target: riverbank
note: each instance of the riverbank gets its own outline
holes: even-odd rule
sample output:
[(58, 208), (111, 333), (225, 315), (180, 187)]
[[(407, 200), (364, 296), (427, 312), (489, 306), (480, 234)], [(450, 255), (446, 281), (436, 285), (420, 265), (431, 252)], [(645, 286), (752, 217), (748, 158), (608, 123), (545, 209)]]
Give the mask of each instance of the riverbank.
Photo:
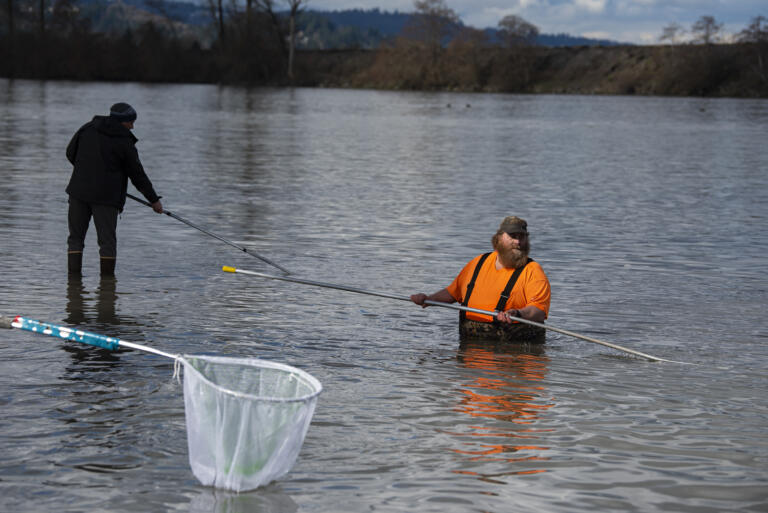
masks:
[(18, 39), (14, 45), (0, 44), (0, 77), (52, 80), (166, 82), (175, 83), (214, 83), (256, 86), (290, 86), (542, 94), (580, 94), (689, 96), (752, 98), (768, 98), (768, 44), (634, 46), (532, 47), (509, 49), (467, 43), (450, 45), (436, 53), (404, 41), (376, 50), (297, 51), (294, 75), (288, 80), (285, 61), (278, 52), (255, 51), (248, 45), (209, 49), (175, 40), (166, 40), (157, 35), (142, 37), (139, 43), (87, 34), (75, 39), (49, 39), (43, 44), (31, 37)]
[(760, 98), (768, 98), (768, 57), (764, 48), (748, 44), (709, 46), (640, 46), (537, 48), (514, 50), (491, 48), (474, 55), (459, 57), (436, 65), (433, 69), (401, 50), (393, 49), (375, 51), (301, 52), (297, 83), (305, 86), (493, 92), (556, 94), (620, 94)]

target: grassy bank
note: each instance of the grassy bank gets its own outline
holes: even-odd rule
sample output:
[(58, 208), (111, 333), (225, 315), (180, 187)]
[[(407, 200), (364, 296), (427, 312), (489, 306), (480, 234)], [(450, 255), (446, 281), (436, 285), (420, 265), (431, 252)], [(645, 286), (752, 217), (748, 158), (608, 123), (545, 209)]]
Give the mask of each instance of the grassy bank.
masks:
[(422, 59), (417, 51), (396, 48), (374, 51), (303, 52), (300, 56), (297, 83), (308, 86), (492, 92), (576, 94), (621, 94), (768, 98), (768, 52), (754, 44), (687, 46), (630, 46), (551, 48), (539, 47), (514, 50), (491, 48), (475, 53), (451, 54), (446, 51), (443, 60), (432, 62)]

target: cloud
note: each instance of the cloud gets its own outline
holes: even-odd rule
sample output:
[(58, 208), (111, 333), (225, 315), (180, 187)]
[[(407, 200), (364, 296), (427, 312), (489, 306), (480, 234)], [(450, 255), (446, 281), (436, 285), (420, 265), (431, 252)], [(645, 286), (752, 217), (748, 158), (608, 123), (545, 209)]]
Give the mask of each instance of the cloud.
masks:
[(607, 0), (575, 0), (574, 3), (575, 7), (579, 9), (585, 9), (588, 11), (595, 13), (599, 13), (605, 11)]
[(463, 22), (467, 25), (480, 28), (492, 27), (496, 27), (500, 20), (509, 15), (520, 15), (521, 10), (516, 8), (502, 7), (488, 7), (481, 10), (457, 11)]

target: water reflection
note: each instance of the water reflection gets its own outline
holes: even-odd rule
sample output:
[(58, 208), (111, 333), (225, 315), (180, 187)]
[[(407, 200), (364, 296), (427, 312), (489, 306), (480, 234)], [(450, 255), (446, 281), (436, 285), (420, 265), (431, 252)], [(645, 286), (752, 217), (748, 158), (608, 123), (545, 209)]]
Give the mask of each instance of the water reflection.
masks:
[[(100, 279), (99, 284), (93, 295), (86, 288), (81, 277), (69, 277), (67, 284), (66, 297), (66, 316), (62, 321), (68, 325), (75, 326), (84, 325), (84, 329), (104, 335), (120, 338), (132, 338), (141, 334), (133, 328), (141, 326), (132, 316), (118, 315), (117, 304), (118, 297), (117, 286), (117, 279), (113, 277), (104, 277)], [(114, 362), (118, 360), (115, 353), (107, 350), (76, 342), (64, 344), (64, 349), (71, 354), (76, 364), (86, 361), (93, 361)]]
[(66, 323), (72, 325), (79, 325), (86, 322), (84, 297), (86, 293), (81, 277), (70, 277), (67, 284), (67, 299), (66, 308), (67, 316), (62, 320)]
[(67, 285), (67, 297), (66, 308), (67, 316), (63, 321), (69, 324), (74, 325), (86, 324), (90, 319), (103, 326), (117, 325), (122, 324), (116, 313), (117, 289), (117, 278), (102, 278), (96, 291), (95, 316), (92, 320), (87, 313), (90, 308), (86, 301), (89, 294), (80, 277), (69, 277)]
[(554, 405), (546, 392), (544, 384), (549, 360), (542, 344), (527, 344), (493, 343), (463, 339), (456, 358), (466, 369), (471, 370), (468, 381), (461, 386), (462, 396), (455, 410), (472, 417), (472, 423), (465, 426), (465, 432), (453, 433), (462, 440), (463, 449), (453, 449), (456, 453), (466, 456), (470, 462), (498, 462), (509, 468), (508, 464), (513, 464), (513, 469), (495, 473), (479, 472), (470, 469), (454, 471), (458, 473), (476, 476), (481, 480), (492, 481), (502, 476), (546, 472), (539, 463), (549, 459), (541, 454), (549, 448), (542, 443), (540, 434), (551, 430), (534, 427), (542, 414)]
[[(116, 306), (119, 295), (117, 289), (117, 279), (113, 277), (102, 277), (93, 295), (96, 301), (91, 300), (91, 293), (86, 288), (81, 277), (70, 277), (67, 282), (66, 301), (66, 308), (67, 316), (63, 319), (67, 324), (74, 325), (90, 324), (96, 328), (109, 330), (121, 326), (130, 326), (134, 327), (142, 325), (134, 317), (123, 314), (119, 314)], [(118, 336), (116, 333), (111, 336)]]
[[(144, 429), (140, 422), (133, 422), (132, 429), (125, 429), (126, 419), (140, 418), (147, 414), (145, 404), (147, 397), (167, 392), (152, 376), (147, 377), (141, 368), (126, 364), (120, 357), (120, 353), (74, 341), (66, 341), (60, 346), (72, 359), (62, 369), (55, 396), (55, 412), (50, 416), (65, 427), (54, 427), (60, 449), (56, 457), (57, 465), (93, 474), (92, 479), (143, 469), (150, 453), (156, 458), (163, 458), (165, 449), (158, 449), (159, 445), (146, 448), (139, 442), (159, 436), (151, 430), (157, 429), (154, 419), (149, 428)], [(117, 279), (103, 277), (94, 291), (89, 291), (81, 278), (69, 277), (66, 290), (66, 323), (95, 333), (122, 338), (118, 327), (122, 324), (135, 324), (131, 318), (117, 315)], [(151, 418), (168, 422), (179, 414), (169, 405), (165, 410), (156, 404)]]
[(195, 496), (191, 502), (189, 511), (193, 513), (292, 513), (298, 511), (299, 507), (292, 498), (273, 485), (246, 493), (237, 493), (211, 488), (204, 488), (200, 494)]

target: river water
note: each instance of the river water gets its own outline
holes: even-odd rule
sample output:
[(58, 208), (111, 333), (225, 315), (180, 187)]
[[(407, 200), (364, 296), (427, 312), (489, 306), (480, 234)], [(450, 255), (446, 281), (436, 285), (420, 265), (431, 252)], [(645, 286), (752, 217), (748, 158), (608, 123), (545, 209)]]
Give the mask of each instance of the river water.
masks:
[[(0, 332), (0, 508), (4, 511), (428, 512), (577, 511), (768, 511), (768, 258), (768, 101), (684, 98), (495, 95), (24, 81), (0, 80), (0, 312), (86, 329), (171, 352), (260, 357), (293, 365), (314, 374), (325, 386), (297, 463), (286, 477), (256, 491), (239, 494), (200, 486), (189, 468), (182, 390), (167, 359), (135, 351), (113, 353), (16, 330)], [(119, 219), (117, 280), (99, 280), (95, 230), (87, 236), (83, 280), (69, 282), (66, 273), (66, 185), (71, 170), (63, 151), (77, 127), (119, 100), (131, 103), (140, 112), (134, 131), (145, 167), (168, 210), (284, 266), (301, 278), (404, 296), (444, 288), (470, 258), (489, 250), (490, 238), (506, 214), (528, 219), (533, 253), (550, 277), (554, 297), (548, 324), (689, 365), (651, 362), (596, 344), (550, 331), (543, 351), (459, 343), (456, 312), (439, 308), (422, 309), (407, 302), (221, 272), (223, 264), (271, 274), (270, 265), (131, 201)]]

